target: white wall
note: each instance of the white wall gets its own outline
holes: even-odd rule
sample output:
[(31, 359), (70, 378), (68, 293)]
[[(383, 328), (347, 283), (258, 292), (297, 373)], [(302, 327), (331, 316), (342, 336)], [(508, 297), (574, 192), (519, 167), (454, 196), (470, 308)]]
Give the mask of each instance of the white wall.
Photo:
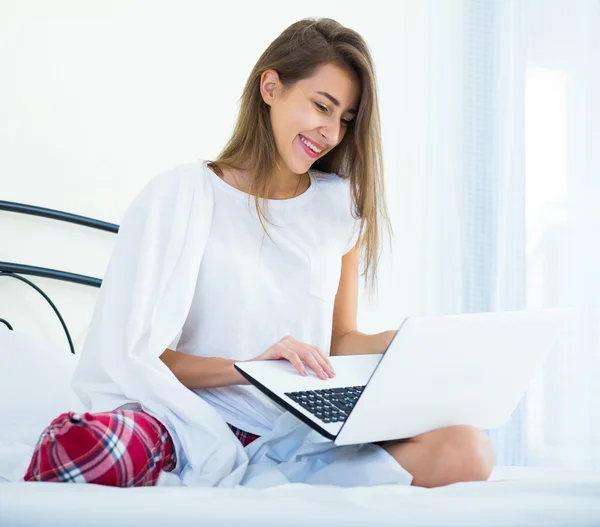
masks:
[[(371, 302), (361, 297), (359, 330), (375, 332), (396, 327), (402, 316), (424, 312), (424, 209), (429, 117), (429, 0), (386, 2), (321, 2), (314, 9), (306, 2), (260, 5), (250, 2), (43, 1), (1, 0), (0, 11), (0, 199), (54, 208), (117, 223), (136, 192), (156, 173), (182, 162), (216, 156), (232, 131), (242, 89), (249, 72), (263, 50), (288, 25), (307, 16), (329, 16), (358, 31), (367, 39), (375, 59), (382, 115), (388, 201), (395, 235), (393, 257), (386, 246), (379, 275), (379, 296)], [(0, 261), (44, 266), (102, 278), (115, 236), (75, 226), (0, 211)], [(0, 314), (17, 328), (66, 344), (58, 321), (40, 296), (19, 281), (2, 276), (0, 280)], [(97, 289), (34, 278), (58, 305), (80, 350), (97, 294)]]

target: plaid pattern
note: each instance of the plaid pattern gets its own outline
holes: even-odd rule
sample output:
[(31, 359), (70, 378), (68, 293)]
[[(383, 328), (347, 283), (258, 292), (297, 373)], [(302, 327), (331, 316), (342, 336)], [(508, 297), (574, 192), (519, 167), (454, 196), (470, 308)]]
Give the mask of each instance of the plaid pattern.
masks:
[(228, 423), (228, 425), (232, 431), (240, 441), (244, 447), (245, 447), (261, 436), (250, 433), (235, 427)]
[(61, 414), (42, 432), (24, 478), (24, 481), (84, 482), (123, 487), (155, 485), (160, 471), (172, 471), (176, 465), (175, 449), (168, 432), (159, 421), (143, 411), (116, 410), (111, 412), (91, 414), (87, 412), (81, 415), (70, 412)]
[[(81, 415), (70, 412), (61, 414), (43, 431), (36, 446), (24, 480), (81, 483), (85, 482), (118, 487), (145, 486), (155, 485), (160, 472), (173, 470), (176, 465), (176, 456), (173, 443), (167, 431), (159, 421), (142, 410), (121, 409), (108, 412), (92, 414), (87, 412)], [(229, 425), (231, 430), (244, 447), (261, 437)]]

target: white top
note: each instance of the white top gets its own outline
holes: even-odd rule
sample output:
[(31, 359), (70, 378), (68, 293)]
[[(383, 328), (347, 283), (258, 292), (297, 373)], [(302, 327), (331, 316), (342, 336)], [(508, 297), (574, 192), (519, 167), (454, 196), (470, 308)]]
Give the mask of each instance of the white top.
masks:
[[(349, 183), (333, 174), (310, 170), (310, 187), (301, 195), (287, 200), (268, 200), (268, 217), (275, 225), (264, 222), (272, 241), (264, 232), (256, 211), (254, 198), (228, 184), (203, 163), (214, 190), (214, 208), (211, 226), (201, 265), (191, 308), (179, 337), (170, 348), (196, 356), (249, 360), (259, 355), (286, 335), (318, 347), (329, 355), (334, 301), (340, 279), (341, 257), (353, 247), (357, 241), (360, 221), (352, 216)], [(195, 391), (198, 395), (216, 409), (228, 423), (249, 432), (261, 435), (271, 430), (273, 422), (284, 411), (253, 386), (237, 385)]]
[[(153, 178), (137, 195), (124, 214), (88, 329), (84, 346), (71, 381), (71, 386), (86, 408), (93, 413), (111, 411), (123, 404), (138, 402), (142, 408), (165, 425), (175, 443), (177, 466), (173, 472), (162, 472), (159, 482), (168, 478), (168, 485), (177, 485), (230, 488), (241, 485), (257, 489), (290, 483), (349, 486), (409, 484), (413, 478), (382, 447), (372, 443), (340, 447), (325, 438), (288, 412), (281, 414), (264, 438), (245, 447), (233, 435), (219, 411), (180, 382), (160, 358), (166, 348), (172, 348), (190, 313), (202, 261), (211, 230), (214, 208), (214, 185), (200, 160), (175, 167)], [(342, 253), (352, 220), (340, 197), (346, 184), (327, 176), (321, 179), (314, 174), (320, 185), (306, 205), (324, 193), (329, 206), (318, 210), (324, 217), (318, 233), (338, 231), (345, 233), (320, 249), (329, 254)], [(328, 273), (334, 266), (319, 253), (310, 260), (324, 265), (311, 267), (309, 290), (329, 298), (328, 280), (318, 280), (320, 268)], [(241, 299), (239, 295), (229, 307), (237, 305)]]

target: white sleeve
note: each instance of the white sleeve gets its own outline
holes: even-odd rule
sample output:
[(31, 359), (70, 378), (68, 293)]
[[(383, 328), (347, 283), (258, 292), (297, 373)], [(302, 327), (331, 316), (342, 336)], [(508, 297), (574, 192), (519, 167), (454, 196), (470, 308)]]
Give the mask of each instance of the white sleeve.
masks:
[(361, 219), (360, 217), (355, 217), (355, 210), (350, 181), (346, 179), (342, 182), (343, 187), (343, 191), (340, 196), (343, 196), (342, 208), (343, 210), (342, 215), (344, 222), (347, 235), (343, 252), (344, 255), (354, 248), (359, 238), (360, 233)]
[(356, 244), (358, 240), (360, 232), (360, 227), (361, 219), (353, 218), (352, 225), (351, 233), (343, 253), (344, 255), (350, 251)]
[(167, 349), (174, 350), (172, 351), (177, 351), (177, 346), (180, 339), (182, 335), (183, 330), (180, 330), (176, 337), (168, 347)]

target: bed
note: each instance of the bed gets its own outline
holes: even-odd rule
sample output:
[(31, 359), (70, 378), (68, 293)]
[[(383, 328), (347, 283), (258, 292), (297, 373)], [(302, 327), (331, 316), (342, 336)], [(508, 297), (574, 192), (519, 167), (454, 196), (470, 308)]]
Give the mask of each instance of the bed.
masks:
[(342, 526), (400, 525), (421, 526), (443, 525), (462, 526), (600, 526), (600, 475), (575, 471), (509, 467), (496, 469), (491, 480), (483, 483), (462, 483), (436, 489), (384, 486), (346, 489), (295, 484), (260, 490), (239, 487), (227, 490), (223, 489), (190, 487), (153, 487), (122, 489), (88, 485), (72, 485), (56, 483), (0, 483), (0, 525), (48, 525), (77, 526), (135, 525), (156, 526), (172, 525), (249, 526)]
[[(0, 262), (0, 279), (15, 278), (34, 287), (53, 308), (66, 336), (64, 347), (13, 329), (7, 312), (0, 315), (0, 526), (25, 525), (209, 525), (214, 526), (242, 524), (254, 526), (359, 525), (493, 525), (530, 526), (537, 525), (600, 526), (600, 471), (573, 470), (530, 467), (496, 467), (489, 481), (456, 484), (436, 489), (399, 486), (383, 486), (352, 488), (291, 484), (259, 490), (239, 486), (231, 489), (171, 486), (167, 477), (158, 487), (121, 489), (92, 485), (74, 485), (55, 483), (24, 483), (22, 478), (40, 432), (54, 417), (69, 410), (80, 412), (85, 410), (70, 388), (70, 380), (77, 358), (67, 325), (50, 298), (24, 275), (42, 276), (93, 287), (100, 287), (101, 279), (10, 262)], [(119, 226), (83, 217), (16, 203), (0, 202), (0, 210), (35, 215), (117, 233)]]

